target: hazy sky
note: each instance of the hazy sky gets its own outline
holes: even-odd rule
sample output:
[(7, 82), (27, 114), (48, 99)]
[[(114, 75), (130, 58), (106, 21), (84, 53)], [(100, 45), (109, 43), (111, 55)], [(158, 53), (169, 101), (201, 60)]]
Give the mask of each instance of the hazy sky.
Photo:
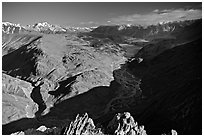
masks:
[(29, 3), (15, 2), (2, 2), (2, 20), (11, 22), (15, 23), (19, 23), (23, 25), (31, 24), (32, 25), (38, 22), (46, 21), (52, 24), (56, 24), (64, 26), (96, 26), (102, 24), (128, 24), (126, 23), (135, 24), (152, 24), (160, 21), (177, 20), (187, 19), (202, 18), (202, 4), (197, 2), (198, 3), (186, 3), (182, 2), (178, 3), (169, 3), (165, 2), (161, 3), (157, 2), (153, 3), (148, 2), (140, 3), (136, 2), (132, 3), (128, 2), (127, 3), (119, 2), (115, 3), (115, 2), (110, 3), (110, 2), (103, 3), (99, 2), (92, 3), (90, 2), (85, 3), (81, 2), (74, 3), (68, 2), (67, 3), (61, 2), (58, 3), (54, 2), (46, 3), (38, 2), (34, 3), (28, 2)]

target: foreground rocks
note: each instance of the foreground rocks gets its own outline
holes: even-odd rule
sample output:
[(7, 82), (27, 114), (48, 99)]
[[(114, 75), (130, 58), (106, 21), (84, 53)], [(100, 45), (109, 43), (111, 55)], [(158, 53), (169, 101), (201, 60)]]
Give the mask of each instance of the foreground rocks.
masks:
[[(96, 127), (93, 121), (88, 115), (86, 112), (83, 116), (77, 115), (75, 120), (73, 121), (68, 125), (63, 128), (56, 128), (58, 127), (49, 128), (42, 126), (36, 129), (29, 129), (25, 131), (21, 131), (11, 134), (14, 135), (102, 135), (106, 134), (117, 135), (147, 135), (145, 130), (144, 127), (145, 126), (138, 126), (137, 122), (134, 121), (134, 119), (129, 112), (126, 112), (122, 113), (118, 113), (109, 123), (107, 128), (101, 127), (100, 127), (98, 123)], [(172, 130), (170, 134), (175, 135), (177, 135), (177, 132), (174, 130)]]
[(72, 121), (69, 126), (65, 128), (64, 134), (69, 135), (100, 135), (100, 134), (102, 135), (103, 134), (100, 128), (96, 128), (92, 119), (90, 118), (89, 117), (87, 113), (84, 114), (86, 115), (82, 116), (77, 115), (75, 121)]
[(110, 132), (110, 134), (121, 135), (146, 135), (146, 131), (144, 130), (144, 126), (138, 126), (137, 122), (135, 122), (133, 117), (127, 112), (123, 112), (125, 113), (119, 113), (112, 119), (108, 125), (108, 127), (107, 127)]

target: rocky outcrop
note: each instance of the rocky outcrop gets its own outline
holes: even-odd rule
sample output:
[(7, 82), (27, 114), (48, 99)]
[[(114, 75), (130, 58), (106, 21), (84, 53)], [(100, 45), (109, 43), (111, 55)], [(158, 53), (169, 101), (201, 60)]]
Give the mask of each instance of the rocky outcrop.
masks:
[(92, 119), (90, 118), (89, 117), (87, 113), (86, 113), (82, 116), (77, 115), (75, 120), (71, 122), (69, 126), (65, 128), (65, 130), (63, 134), (70, 135), (101, 135), (103, 134), (100, 128), (96, 128)]
[(135, 122), (133, 117), (127, 112), (122, 112), (124, 113), (119, 113), (115, 115), (113, 119), (110, 121), (107, 127), (108, 131), (110, 134), (119, 135), (146, 135), (146, 131), (144, 130), (144, 126), (138, 126), (137, 122)]

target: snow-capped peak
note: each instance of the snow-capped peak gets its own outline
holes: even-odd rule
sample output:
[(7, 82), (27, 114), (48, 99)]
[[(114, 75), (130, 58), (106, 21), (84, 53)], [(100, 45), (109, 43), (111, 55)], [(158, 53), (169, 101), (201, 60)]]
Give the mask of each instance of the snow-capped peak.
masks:
[(2, 25), (8, 26), (8, 25), (17, 27), (21, 27), (20, 24), (16, 24), (9, 22), (2, 22)]
[(172, 21), (161, 21), (157, 24), (163, 25), (168, 23)]
[(2, 22), (2, 32), (5, 33), (10, 34), (24, 32), (25, 30), (25, 28), (19, 24), (17, 24), (9, 22)]
[(32, 26), (34, 27), (51, 27), (53, 25), (51, 25), (47, 22), (38, 22), (40, 23), (34, 23), (36, 24)]
[(133, 25), (131, 24), (127, 24), (127, 27), (131, 27)]
[(120, 25), (118, 28), (118, 30), (122, 30), (132, 26), (132, 24), (122, 24), (124, 25)]
[(48, 23), (49, 22), (38, 22), (40, 23), (36, 23), (36, 24), (32, 26), (33, 28), (34, 29), (41, 32), (41, 31), (45, 31), (49, 30), (54, 32), (59, 31), (67, 31), (65, 29), (57, 25), (53, 25)]
[[(42, 22), (36, 23), (33, 25), (26, 25), (25, 27), (20, 25), (21, 24), (16, 24), (8, 22), (3, 22), (2, 25), (2, 31), (5, 33), (16, 33), (15, 29), (16, 30), (22, 30), (23, 28), (23, 31), (35, 31), (45, 33), (58, 33), (75, 32), (87, 32), (92, 31), (95, 27), (91, 28), (93, 27), (63, 27), (59, 25), (51, 24), (45, 21), (46, 22)], [(17, 32), (20, 33), (20, 31)]]

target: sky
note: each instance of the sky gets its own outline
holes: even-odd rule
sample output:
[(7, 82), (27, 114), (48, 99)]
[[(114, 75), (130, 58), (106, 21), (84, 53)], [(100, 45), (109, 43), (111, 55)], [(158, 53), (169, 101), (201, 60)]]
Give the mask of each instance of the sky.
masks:
[(6, 21), (14, 23), (18, 23), (22, 25), (32, 25), (36, 23), (46, 21), (51, 24), (55, 24), (63, 26), (73, 26), (86, 27), (104, 25), (127, 24), (148, 25), (155, 24), (159, 22), (166, 21), (185, 20), (202, 18), (202, 2), (196, 2), (192, 3), (184, 2), (75, 2), (34, 2), (2, 2), (2, 21)]

